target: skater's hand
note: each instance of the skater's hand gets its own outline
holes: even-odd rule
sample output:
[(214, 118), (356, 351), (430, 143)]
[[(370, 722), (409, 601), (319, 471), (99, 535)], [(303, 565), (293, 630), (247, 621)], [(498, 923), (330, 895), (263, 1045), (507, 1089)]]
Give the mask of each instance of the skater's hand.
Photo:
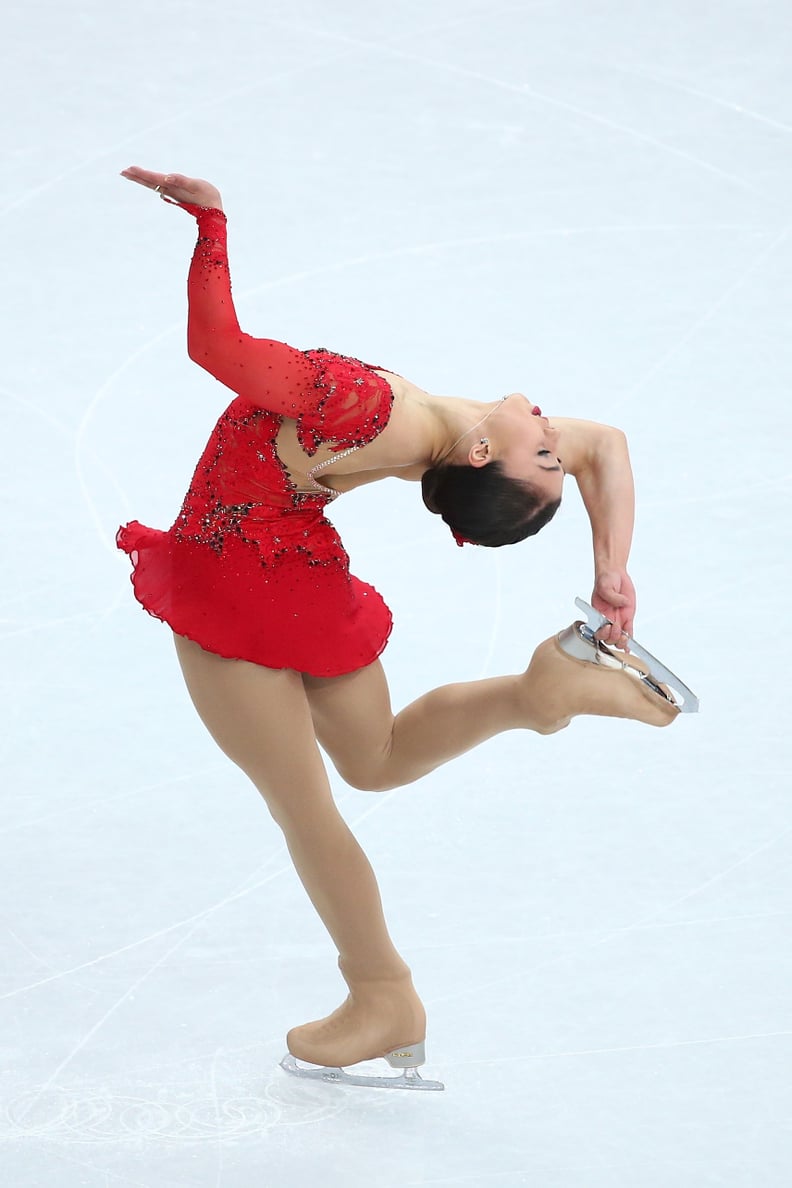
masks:
[(222, 210), (221, 192), (209, 182), (172, 173), (168, 174), (147, 170), (133, 165), (120, 174), (129, 180), (152, 190), (159, 188), (159, 193), (173, 201)]
[(591, 601), (593, 607), (612, 621), (612, 626), (605, 626), (596, 632), (597, 638), (603, 642), (618, 646), (624, 647), (624, 635), (632, 635), (636, 603), (636, 595), (632, 581), (625, 569), (614, 569), (597, 573)]

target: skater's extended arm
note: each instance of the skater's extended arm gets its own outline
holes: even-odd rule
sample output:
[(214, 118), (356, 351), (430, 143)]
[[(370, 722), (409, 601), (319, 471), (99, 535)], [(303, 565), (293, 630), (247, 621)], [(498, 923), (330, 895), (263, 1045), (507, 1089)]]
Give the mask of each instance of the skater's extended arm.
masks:
[(177, 174), (164, 174), (132, 167), (122, 175), (179, 205), (198, 220), (199, 235), (189, 271), (188, 351), (191, 358), (235, 393), (277, 415), (297, 420), (299, 442), (311, 457), (325, 441), (333, 451), (362, 446), (379, 434), (389, 420), (393, 396), (388, 382), (373, 367), (325, 350), (303, 352), (274, 339), (255, 338), (241, 331), (233, 303), (226, 243), (226, 222), (218, 189), (207, 182)]
[(300, 351), (275, 340), (254, 338), (240, 329), (232, 297), (226, 240), (226, 221), (219, 192), (211, 183), (177, 174), (163, 174), (131, 166), (122, 175), (149, 189), (158, 189), (160, 193), (179, 204), (197, 219), (199, 234), (188, 277), (188, 352), (191, 358), (234, 392), (280, 415), (296, 418), (312, 409), (322, 396), (315, 388), (320, 368)]
[(635, 610), (635, 591), (626, 569), (633, 535), (635, 501), (633, 479), (626, 436), (621, 430), (591, 422), (559, 419), (551, 422), (561, 430), (558, 451), (565, 470), (575, 478), (591, 523), (594, 556), (595, 582), (592, 605), (614, 622), (614, 629), (598, 633), (607, 642), (618, 643), (623, 630), (631, 635)]
[(279, 341), (252, 337), (240, 329), (232, 297), (226, 242), (226, 219), (221, 211), (198, 209), (196, 213), (199, 233), (188, 276), (188, 351), (190, 358), (235, 392), (277, 414), (295, 418), (310, 410), (320, 397), (315, 388), (320, 369), (301, 352)]

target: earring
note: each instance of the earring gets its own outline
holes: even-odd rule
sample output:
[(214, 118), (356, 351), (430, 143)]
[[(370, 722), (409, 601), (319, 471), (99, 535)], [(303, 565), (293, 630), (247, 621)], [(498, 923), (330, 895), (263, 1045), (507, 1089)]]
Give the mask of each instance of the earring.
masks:
[(482, 437), (481, 439), (480, 437), (480, 444), (484, 445), (488, 445), (490, 440), (486, 437)]

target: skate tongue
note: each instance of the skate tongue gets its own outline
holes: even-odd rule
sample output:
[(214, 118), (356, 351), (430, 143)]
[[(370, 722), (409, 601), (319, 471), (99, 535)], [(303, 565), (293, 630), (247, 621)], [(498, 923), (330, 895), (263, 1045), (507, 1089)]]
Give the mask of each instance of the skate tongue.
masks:
[[(675, 674), (640, 644), (628, 635), (626, 650), (645, 663), (653, 680), (670, 688), (674, 694), (680, 713), (696, 713), (699, 708), (699, 699)], [(581, 625), (581, 633), (590, 635), (592, 642), (596, 642), (594, 638), (597, 630), (613, 623), (582, 599), (576, 596), (575, 605), (587, 616), (587, 625)]]

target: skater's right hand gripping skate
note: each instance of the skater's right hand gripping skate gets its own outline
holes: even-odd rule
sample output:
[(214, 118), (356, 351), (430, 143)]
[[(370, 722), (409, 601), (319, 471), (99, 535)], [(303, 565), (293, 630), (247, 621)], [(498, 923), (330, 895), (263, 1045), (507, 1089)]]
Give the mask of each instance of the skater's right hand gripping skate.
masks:
[(591, 603), (593, 607), (611, 621), (611, 626), (604, 626), (596, 632), (596, 638), (602, 642), (623, 647), (625, 635), (631, 636), (633, 632), (633, 624), (636, 606), (636, 596), (633, 584), (626, 570), (614, 568), (597, 572)]

